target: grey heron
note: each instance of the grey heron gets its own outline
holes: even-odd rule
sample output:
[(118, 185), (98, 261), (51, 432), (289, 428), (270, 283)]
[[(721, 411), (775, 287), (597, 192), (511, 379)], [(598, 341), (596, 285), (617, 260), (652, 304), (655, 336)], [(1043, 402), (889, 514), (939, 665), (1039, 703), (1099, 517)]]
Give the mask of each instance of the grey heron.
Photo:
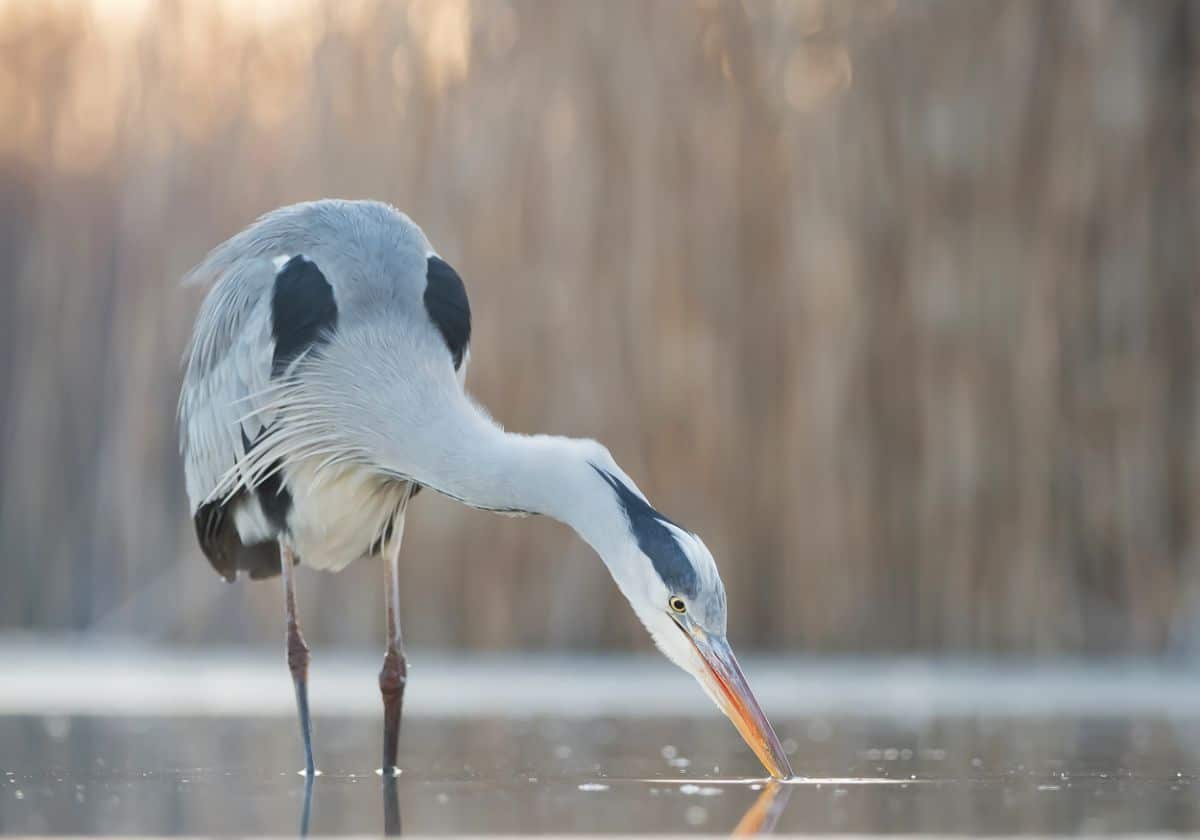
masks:
[(713, 557), (699, 537), (655, 509), (604, 446), (592, 440), (506, 432), (469, 398), (463, 386), (470, 357), (471, 313), (463, 280), (406, 215), (379, 202), (325, 200), (277, 208), (213, 250), (184, 281), (209, 286), (191, 337), (179, 405), (181, 444), (189, 499), (199, 544), (214, 569), (228, 580), (283, 576), (287, 659), (293, 679), (308, 775), (314, 772), (307, 690), (309, 655), (295, 607), (294, 564), (336, 572), (360, 557), (382, 558), (387, 642), (379, 683), (384, 705), (383, 771), (394, 771), (407, 670), (399, 617), (399, 556), (408, 505), (422, 487), (475, 507), (508, 515), (546, 515), (569, 525), (594, 549), (663, 654), (697, 679), (775, 778), (791, 776), (788, 760), (726, 641), (726, 595)]

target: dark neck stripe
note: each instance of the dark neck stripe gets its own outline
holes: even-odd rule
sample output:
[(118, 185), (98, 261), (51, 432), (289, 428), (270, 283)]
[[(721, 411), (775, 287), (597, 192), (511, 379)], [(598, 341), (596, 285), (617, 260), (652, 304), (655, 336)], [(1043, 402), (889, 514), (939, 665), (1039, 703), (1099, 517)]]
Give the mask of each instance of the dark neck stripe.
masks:
[(672, 593), (695, 597), (698, 590), (697, 576), (693, 565), (667, 525), (683, 529), (651, 506), (615, 475), (593, 464), (593, 468), (613, 490), (629, 522), (630, 528), (641, 551), (649, 557), (656, 571)]

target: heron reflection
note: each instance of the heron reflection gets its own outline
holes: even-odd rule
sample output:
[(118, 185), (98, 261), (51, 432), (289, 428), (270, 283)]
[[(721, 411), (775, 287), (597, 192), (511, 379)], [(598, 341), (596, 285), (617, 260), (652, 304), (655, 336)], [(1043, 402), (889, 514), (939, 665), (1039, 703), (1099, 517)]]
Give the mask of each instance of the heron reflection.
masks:
[[(776, 781), (771, 781), (763, 788), (754, 801), (741, 817), (731, 832), (732, 837), (743, 837), (769, 834), (773, 832), (786, 806), (790, 793), (789, 787)], [(401, 815), (397, 777), (392, 774), (384, 774), (381, 785), (383, 818), (383, 835), (390, 837), (400, 836), (402, 832)], [(314, 776), (306, 776), (300, 821), (299, 837), (306, 838), (309, 834)]]

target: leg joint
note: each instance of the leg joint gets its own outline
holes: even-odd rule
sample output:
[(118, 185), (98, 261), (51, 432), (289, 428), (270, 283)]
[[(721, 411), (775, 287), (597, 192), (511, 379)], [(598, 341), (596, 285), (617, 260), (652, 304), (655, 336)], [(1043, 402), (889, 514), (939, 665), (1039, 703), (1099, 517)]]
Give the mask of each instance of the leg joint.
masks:
[(310, 652), (309, 648), (300, 634), (297, 627), (289, 630), (287, 641), (287, 660), (289, 667), (293, 674), (305, 674), (310, 660)]
[(407, 679), (407, 667), (404, 655), (395, 649), (389, 649), (385, 656), (383, 666), (379, 674), (379, 687), (385, 697), (402, 695)]

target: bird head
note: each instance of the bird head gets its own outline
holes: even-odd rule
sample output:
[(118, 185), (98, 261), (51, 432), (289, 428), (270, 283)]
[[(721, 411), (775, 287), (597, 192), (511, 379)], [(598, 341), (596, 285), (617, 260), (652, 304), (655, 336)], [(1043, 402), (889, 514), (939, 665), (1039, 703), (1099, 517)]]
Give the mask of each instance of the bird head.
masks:
[(776, 734), (754, 696), (726, 638), (726, 599), (724, 587), (712, 555), (700, 538), (655, 510), (614, 465), (606, 467), (592, 465), (613, 491), (628, 523), (631, 546), (623, 563), (609, 563), (614, 579), (664, 655), (694, 677), (729, 719), (774, 778), (791, 778), (792, 769)]

